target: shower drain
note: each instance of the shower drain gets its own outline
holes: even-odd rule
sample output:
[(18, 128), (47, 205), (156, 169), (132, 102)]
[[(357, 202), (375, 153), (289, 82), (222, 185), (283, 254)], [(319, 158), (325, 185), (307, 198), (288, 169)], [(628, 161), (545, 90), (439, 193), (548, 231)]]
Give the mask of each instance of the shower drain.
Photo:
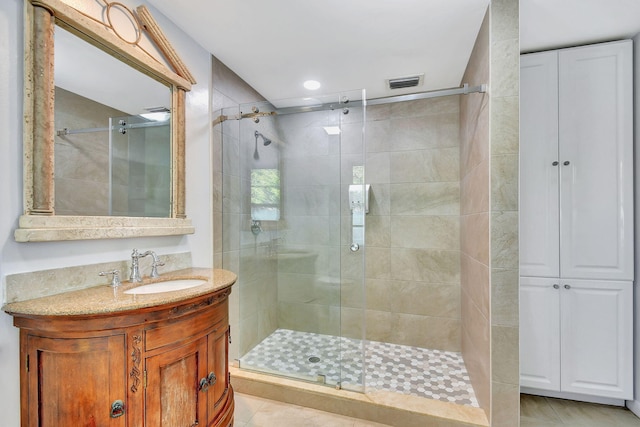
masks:
[(320, 358), (316, 356), (311, 356), (313, 357), (309, 357), (308, 361), (312, 363), (316, 363), (320, 361), (321, 360)]

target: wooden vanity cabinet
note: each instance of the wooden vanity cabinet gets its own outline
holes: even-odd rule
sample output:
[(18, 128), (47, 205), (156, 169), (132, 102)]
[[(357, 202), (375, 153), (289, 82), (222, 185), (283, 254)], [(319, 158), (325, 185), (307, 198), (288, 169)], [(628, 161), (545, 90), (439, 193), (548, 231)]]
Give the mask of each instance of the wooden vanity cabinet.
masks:
[(26, 316), (14, 314), (14, 324), (21, 329), (21, 424), (28, 427), (87, 426), (146, 426), (150, 427), (201, 426), (227, 427), (233, 425), (233, 394), (228, 375), (228, 297), (230, 287), (222, 290), (176, 303), (118, 313), (81, 316)]
[(110, 404), (126, 397), (125, 358), (125, 336), (121, 334), (88, 338), (56, 338), (34, 335), (24, 332), (21, 337), (23, 341), (23, 366), (21, 378), (22, 396), (22, 426), (127, 426), (125, 417), (110, 418)]

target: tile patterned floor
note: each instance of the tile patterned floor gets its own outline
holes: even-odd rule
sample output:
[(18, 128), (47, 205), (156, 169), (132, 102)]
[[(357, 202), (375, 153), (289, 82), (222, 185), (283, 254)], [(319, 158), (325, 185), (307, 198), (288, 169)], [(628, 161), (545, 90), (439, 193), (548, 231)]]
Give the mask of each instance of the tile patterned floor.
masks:
[(407, 346), (371, 341), (366, 342), (367, 370), (363, 375), (362, 352), (363, 344), (361, 340), (282, 329), (278, 329), (239, 360), (241, 368), (297, 377), (311, 381), (321, 380), (330, 385), (340, 384), (345, 388), (353, 389), (362, 386), (364, 375), (366, 387), (412, 395), (477, 407), (478, 403), (476, 399), (463, 361), (459, 353), (425, 349)]

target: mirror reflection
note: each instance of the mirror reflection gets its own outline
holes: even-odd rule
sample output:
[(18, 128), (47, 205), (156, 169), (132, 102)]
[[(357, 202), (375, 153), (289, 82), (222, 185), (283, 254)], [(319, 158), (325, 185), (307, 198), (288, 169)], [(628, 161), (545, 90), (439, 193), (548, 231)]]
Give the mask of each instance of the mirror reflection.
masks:
[(56, 215), (151, 217), (171, 217), (171, 93), (169, 87), (144, 74), (61, 28), (55, 27), (55, 201)]

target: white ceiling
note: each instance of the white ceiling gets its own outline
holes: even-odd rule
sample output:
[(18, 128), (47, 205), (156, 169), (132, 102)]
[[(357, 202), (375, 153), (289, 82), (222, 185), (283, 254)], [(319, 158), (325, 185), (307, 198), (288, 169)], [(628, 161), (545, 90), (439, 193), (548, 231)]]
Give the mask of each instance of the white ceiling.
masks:
[[(333, 0), (315, 1), (293, 0), (192, 0), (186, 1), (164, 0), (147, 0), (270, 101), (311, 96), (315, 94), (303, 88), (302, 83), (309, 79), (319, 80), (323, 86), (317, 91), (325, 94), (365, 88), (368, 98), (373, 98), (459, 86), (489, 0)], [(640, 32), (640, 0), (520, 0), (521, 51), (525, 52), (621, 38)], [(386, 87), (386, 79), (424, 73), (424, 84), (417, 88), (389, 91)]]
[[(157, 8), (270, 101), (311, 96), (315, 93), (301, 87), (306, 79), (321, 81), (322, 87), (317, 91), (326, 94), (365, 88), (370, 98), (459, 86), (489, 0), (326, 0), (320, 1), (298, 0), (194, 0), (186, 1), (164, 0), (148, 0)], [(424, 73), (424, 84), (417, 88), (389, 91), (386, 87), (386, 79), (411, 75)]]

